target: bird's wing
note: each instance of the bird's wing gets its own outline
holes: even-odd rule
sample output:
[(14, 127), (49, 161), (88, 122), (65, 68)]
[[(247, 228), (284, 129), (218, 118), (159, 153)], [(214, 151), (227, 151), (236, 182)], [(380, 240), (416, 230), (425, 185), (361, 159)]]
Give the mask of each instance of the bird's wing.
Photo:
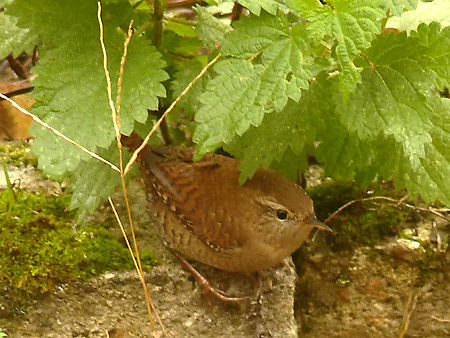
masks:
[(219, 155), (208, 155), (201, 161), (193, 163), (192, 159), (193, 149), (183, 149), (182, 153), (172, 154), (165, 152), (154, 151), (152, 155), (143, 158), (141, 163), (147, 170), (151, 176), (151, 180), (153, 187), (162, 199), (176, 215), (184, 226), (205, 244), (218, 251), (223, 251), (235, 249), (244, 245), (246, 241), (245, 218), (241, 212), (245, 209), (245, 205), (248, 201), (239, 201), (241, 187), (238, 183), (238, 170), (236, 161)]

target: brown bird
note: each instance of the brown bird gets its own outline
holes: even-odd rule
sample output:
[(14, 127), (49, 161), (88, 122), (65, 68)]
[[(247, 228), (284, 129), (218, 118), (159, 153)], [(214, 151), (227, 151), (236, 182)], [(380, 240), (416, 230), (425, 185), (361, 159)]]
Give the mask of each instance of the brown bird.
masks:
[[(152, 148), (146, 146), (139, 154), (138, 159), (147, 191), (151, 216), (166, 246), (185, 264), (189, 264), (183, 259), (182, 255), (211, 266), (224, 270), (238, 272), (254, 272), (274, 266), (298, 249), (306, 239), (313, 228), (331, 230), (316, 219), (312, 201), (303, 189), (273, 170), (262, 168), (257, 169), (255, 175), (243, 185), (239, 185), (239, 161), (222, 155), (208, 154), (198, 162), (193, 161), (194, 148), (176, 148), (172, 147)], [(142, 140), (133, 133), (131, 137), (123, 137), (122, 143), (131, 151), (136, 150)], [(219, 291), (212, 289), (204, 278), (197, 275), (193, 267), (188, 267), (205, 288), (222, 298), (223, 294)]]

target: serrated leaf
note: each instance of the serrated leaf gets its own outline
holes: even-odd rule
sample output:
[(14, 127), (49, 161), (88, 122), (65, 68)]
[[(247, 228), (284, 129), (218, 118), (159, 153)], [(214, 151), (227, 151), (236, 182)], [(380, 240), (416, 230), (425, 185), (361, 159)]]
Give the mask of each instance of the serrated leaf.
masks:
[[(397, 188), (407, 188), (411, 195), (420, 194), (428, 203), (438, 198), (449, 206), (450, 200), (450, 184), (448, 178), (450, 174), (450, 100), (429, 93), (422, 101), (409, 104), (421, 106), (414, 107), (414, 111), (400, 112), (391, 110), (390, 114), (386, 111), (383, 117), (387, 119), (383, 128), (366, 135), (361, 135), (359, 128), (346, 123), (342, 123), (342, 117), (334, 105), (329, 102), (325, 105), (321, 104), (317, 109), (316, 118), (321, 120), (325, 125), (318, 135), (319, 146), (316, 156), (324, 165), (327, 175), (338, 178), (355, 179), (360, 183), (367, 184), (376, 179), (393, 179)], [(335, 90), (335, 80), (328, 80), (323, 76), (319, 76), (316, 82), (310, 87), (311, 95), (316, 95), (316, 102), (325, 102), (329, 92)], [(366, 97), (367, 102), (374, 102), (382, 89), (373, 86), (371, 95)], [(407, 114), (413, 115), (415, 111), (423, 115), (410, 117), (414, 122), (405, 120)], [(352, 112), (352, 108), (365, 113), (361, 106), (348, 107), (347, 113)], [(367, 117), (367, 121), (371, 121), (375, 124), (374, 120)], [(393, 93), (392, 97), (398, 97), (398, 93)], [(399, 129), (402, 122), (403, 128)]]
[[(255, 113), (253, 107), (249, 102), (253, 102), (257, 99), (258, 90), (257, 85), (258, 77), (263, 70), (262, 65), (254, 65), (245, 60), (230, 60), (221, 61), (213, 68), (220, 74), (210, 82), (208, 90), (201, 97), (202, 107), (197, 113), (195, 117), (198, 125), (194, 135), (194, 140), (198, 145), (196, 149), (197, 153), (200, 157), (207, 152), (218, 148), (222, 142), (229, 143), (235, 134), (242, 134), (247, 130), (251, 123), (257, 125), (261, 123), (263, 114), (259, 112)], [(240, 114), (232, 114), (238, 110)]]
[[(119, 186), (121, 181), (119, 173), (113, 170), (107, 165), (93, 158), (88, 158), (85, 160), (81, 161), (73, 175), (71, 181), (71, 186), (73, 193), (70, 205), (71, 209), (77, 209), (77, 223), (81, 223), (88, 213), (92, 213), (101, 201), (111, 196), (117, 186)], [(119, 155), (116, 144), (114, 144), (108, 149), (99, 149), (99, 155), (106, 159), (115, 161)], [(124, 164), (131, 157), (124, 152)]]
[(286, 11), (288, 10), (288, 8), (284, 2), (285, 1), (279, 0), (240, 0), (240, 4), (248, 9), (251, 13), (257, 15), (258, 17), (261, 13), (261, 9), (263, 9), (267, 12), (271, 14), (275, 15), (279, 9)]
[[(307, 109), (308, 105), (303, 106), (291, 101), (281, 112), (268, 114), (266, 115), (262, 124), (258, 127), (252, 127), (241, 137), (235, 138), (231, 144), (225, 146), (225, 149), (231, 153), (238, 159), (242, 161), (240, 168), (241, 173), (240, 178), (240, 184), (244, 183), (249, 178), (251, 178), (258, 167), (262, 166), (267, 168), (272, 166), (277, 162), (281, 162), (285, 158), (284, 154), (290, 150), (296, 155), (304, 160), (297, 162), (296, 169), (304, 169), (306, 154), (305, 147), (314, 141), (316, 129), (316, 125), (310, 121), (311, 115)], [(285, 159), (285, 163), (289, 160)]]
[(367, 56), (371, 65), (362, 72), (362, 82), (351, 96), (347, 104), (340, 101), (338, 108), (342, 121), (347, 128), (357, 133), (360, 138), (372, 137), (381, 133), (394, 137), (396, 141), (403, 145), (403, 152), (408, 159), (412, 167), (419, 165), (419, 159), (425, 157), (425, 146), (431, 143), (432, 139), (430, 133), (434, 127), (429, 117), (432, 112), (426, 102), (430, 91), (437, 87), (448, 85), (448, 70), (450, 66), (450, 28), (440, 31), (437, 23), (430, 26), (421, 25), (418, 31), (407, 38), (406, 33), (385, 35), (378, 37), (368, 51)]
[(221, 46), (224, 41), (224, 36), (227, 32), (231, 31), (231, 27), (227, 24), (220, 20), (216, 18), (209, 12), (207, 8), (201, 6), (197, 6), (196, 9), (198, 13), (198, 25), (196, 26), (196, 30), (200, 39), (204, 42), (207, 47), (212, 48), (218, 45)]
[[(213, 151), (223, 143), (229, 143), (235, 135), (241, 135), (252, 125), (256, 126), (260, 124), (265, 112), (280, 111), (285, 107), (289, 97), (297, 102), (301, 95), (301, 90), (307, 88), (310, 76), (308, 62), (303, 53), (308, 50), (308, 45), (302, 38), (304, 32), (300, 25), (291, 28), (286, 18), (282, 15), (274, 17), (268, 14), (261, 14), (261, 16), (244, 19), (236, 25), (236, 30), (227, 34), (223, 49), (223, 54), (235, 56), (237, 58), (224, 60), (217, 64), (214, 68), (218, 75), (209, 84), (208, 90), (200, 98), (203, 105), (195, 116), (198, 126), (194, 136), (194, 142), (198, 143), (197, 154), (200, 156), (209, 151)], [(259, 54), (258, 62), (253, 60)]]
[(413, 10), (417, 7), (418, 1), (419, 0), (386, 0), (385, 3), (385, 8), (390, 10), (391, 14), (396, 16), (402, 14), (404, 10)]
[[(201, 104), (199, 98), (202, 93), (206, 91), (207, 87), (207, 83), (210, 78), (210, 76), (207, 72), (203, 77), (199, 79), (177, 105), (175, 111), (182, 110), (188, 117), (192, 117), (201, 108)], [(175, 74), (172, 82), (171, 83), (171, 88), (173, 92), (173, 97), (178, 97), (186, 88), (193, 79), (200, 73), (204, 66), (199, 62), (194, 60), (192, 61), (184, 62), (181, 69)], [(172, 117), (170, 114), (168, 118)]]
[(195, 28), (188, 24), (177, 22), (170, 21), (165, 24), (165, 29), (173, 32), (179, 36), (184, 37), (196, 37), (197, 35)]
[[(41, 50), (42, 60), (34, 70), (39, 76), (33, 83), (35, 89), (33, 93), (37, 100), (33, 112), (42, 118), (48, 118), (51, 125), (88, 149), (95, 151), (96, 147), (107, 148), (114, 139), (114, 131), (106, 91), (106, 81), (102, 65), (103, 59), (99, 43), (99, 31), (96, 15), (97, 6), (95, 2), (83, 1), (25, 1), (17, 0), (7, 10), (20, 17), (19, 24), (28, 26), (44, 41)], [(161, 83), (169, 77), (162, 69), (165, 65), (156, 49), (143, 37), (135, 37), (131, 41), (126, 62), (122, 89), (121, 122), (123, 133), (129, 134), (132, 130), (135, 121), (145, 122), (147, 115), (147, 109), (156, 109), (158, 102), (158, 96), (165, 96), (165, 90)], [(64, 141), (51, 135), (43, 136), (42, 132), (34, 130), (39, 138), (33, 148), (39, 159), (39, 166), (45, 169), (48, 175), (61, 177), (65, 172), (73, 169), (81, 158), (85, 158), (77, 148), (69, 150)], [(110, 72), (113, 84), (113, 95), (115, 95), (119, 64), (123, 47), (124, 35), (117, 27), (127, 26), (133, 15), (131, 8), (126, 1), (103, 7), (103, 14)], [(47, 151), (47, 146), (54, 147), (54, 152)]]
[(332, 36), (337, 40), (336, 49), (336, 53), (337, 59), (342, 68), (341, 80), (342, 84), (342, 90), (346, 93), (351, 91), (360, 80), (360, 76), (359, 69), (354, 65), (353, 61), (356, 55), (362, 50), (369, 47), (374, 36), (380, 33), (381, 28), (381, 24), (379, 20), (385, 16), (381, 1), (361, 0), (355, 0), (351, 1), (343, 0), (336, 0), (331, 2), (334, 7), (334, 9), (327, 5), (313, 11), (307, 18), (310, 22), (308, 29), (311, 34), (313, 39), (320, 39), (326, 36)]
[(20, 55), (24, 51), (30, 52), (33, 49), (36, 42), (36, 36), (27, 29), (23, 29), (17, 26), (17, 18), (12, 17), (6, 14), (8, 12), (0, 12), (0, 59), (3, 59), (7, 56), (12, 52), (16, 56)]
[[(325, 119), (326, 123), (330, 122), (327, 133), (323, 133), (318, 152), (318, 159), (323, 161), (327, 174), (336, 177), (343, 177), (349, 179), (354, 179), (366, 185), (375, 179), (394, 179), (395, 186), (399, 189), (406, 188), (411, 196), (420, 194), (425, 201), (432, 202), (438, 199), (450, 206), (450, 182), (448, 178), (450, 174), (450, 130), (443, 130), (440, 126), (431, 131), (432, 142), (428, 143), (424, 146), (424, 153), (413, 166), (409, 157), (404, 151), (405, 147), (393, 137), (380, 134), (370, 139), (360, 139), (356, 133), (348, 132), (336, 119), (332, 122)], [(431, 118), (433, 125), (438, 126), (442, 124), (448, 126), (450, 113), (450, 100), (435, 97), (427, 102), (432, 108)]]
[[(352, 179), (358, 178), (358, 182), (364, 185), (369, 183), (376, 177), (380, 169), (375, 165), (376, 157), (374, 156), (373, 149), (379, 149), (378, 144), (375, 137), (365, 141), (361, 141), (356, 132), (348, 130), (346, 126), (342, 124), (340, 117), (336, 112), (336, 106), (333, 100), (329, 99), (330, 95), (336, 87), (336, 79), (329, 79), (326, 73), (321, 73), (316, 77), (316, 81), (311, 85), (308, 94), (311, 103), (317, 102), (305, 109), (312, 108), (315, 120), (321, 121), (324, 125), (318, 128), (317, 140), (319, 145), (315, 155), (320, 163), (322, 163), (326, 171), (327, 175), (335, 178)], [(306, 105), (303, 98), (298, 104), (302, 106)], [(387, 149), (392, 153), (392, 148), (384, 147), (380, 149)], [(390, 177), (392, 173), (388, 172), (386, 177)]]
[(311, 12), (318, 8), (322, 6), (320, 0), (290, 0), (288, 1), (290, 5), (290, 6), (296, 10), (302, 17), (305, 17), (311, 14)]
[(416, 9), (405, 12), (400, 16), (390, 18), (385, 26), (388, 28), (394, 28), (403, 31), (409, 32), (416, 29), (422, 23), (429, 24), (432, 22), (439, 22), (442, 27), (450, 26), (450, 2), (447, 0), (435, 0), (432, 2), (423, 2), (411, 1), (416, 3), (417, 7)]
[(282, 159), (272, 162), (270, 168), (278, 172), (293, 181), (298, 182), (300, 173), (304, 172), (308, 165), (307, 161), (307, 157), (303, 151), (301, 153), (297, 154), (292, 151), (290, 147), (286, 149), (286, 150)]
[(411, 155), (411, 160), (424, 154), (423, 144), (431, 142), (428, 130), (432, 127), (426, 117), (429, 113), (428, 109), (425, 104), (425, 96), (416, 93), (409, 83), (395, 70), (381, 67), (375, 72), (365, 71), (363, 75), (362, 85), (358, 87), (350, 97), (348, 105), (338, 107), (342, 117), (342, 122), (351, 130), (355, 130), (361, 139), (380, 133), (392, 135), (405, 146), (405, 152)]

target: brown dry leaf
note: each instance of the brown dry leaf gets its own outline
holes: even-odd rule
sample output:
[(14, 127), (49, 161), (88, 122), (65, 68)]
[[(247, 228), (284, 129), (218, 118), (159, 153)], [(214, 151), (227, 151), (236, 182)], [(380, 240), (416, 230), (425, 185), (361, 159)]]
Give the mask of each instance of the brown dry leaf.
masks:
[[(26, 139), (31, 137), (28, 132), (32, 122), (33, 122), (32, 118), (23, 114), (15, 108), (8, 102), (3, 100), (4, 101), (0, 101), (0, 139)], [(19, 105), (27, 110), (29, 110), (35, 101), (31, 96), (25, 94), (23, 95), (19, 95), (14, 97), (14, 101), (16, 101)]]

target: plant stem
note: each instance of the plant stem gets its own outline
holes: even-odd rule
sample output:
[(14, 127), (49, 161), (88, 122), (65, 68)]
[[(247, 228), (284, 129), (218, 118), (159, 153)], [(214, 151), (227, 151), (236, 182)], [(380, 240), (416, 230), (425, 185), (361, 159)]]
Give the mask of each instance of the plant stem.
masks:
[(7, 191), (3, 193), (6, 194), (6, 199), (7, 209), (6, 213), (5, 222), (9, 220), (11, 216), (11, 212), (13, 204), (14, 202), (15, 204), (16, 197), (14, 192), (12, 186), (7, 169), (6, 165), (6, 161), (2, 161), (2, 165), (7, 185)]
[(160, 48), (162, 44), (163, 24), (164, 11), (161, 0), (154, 0), (154, 14), (155, 18), (154, 29), (154, 38), (153, 42), (156, 47)]

